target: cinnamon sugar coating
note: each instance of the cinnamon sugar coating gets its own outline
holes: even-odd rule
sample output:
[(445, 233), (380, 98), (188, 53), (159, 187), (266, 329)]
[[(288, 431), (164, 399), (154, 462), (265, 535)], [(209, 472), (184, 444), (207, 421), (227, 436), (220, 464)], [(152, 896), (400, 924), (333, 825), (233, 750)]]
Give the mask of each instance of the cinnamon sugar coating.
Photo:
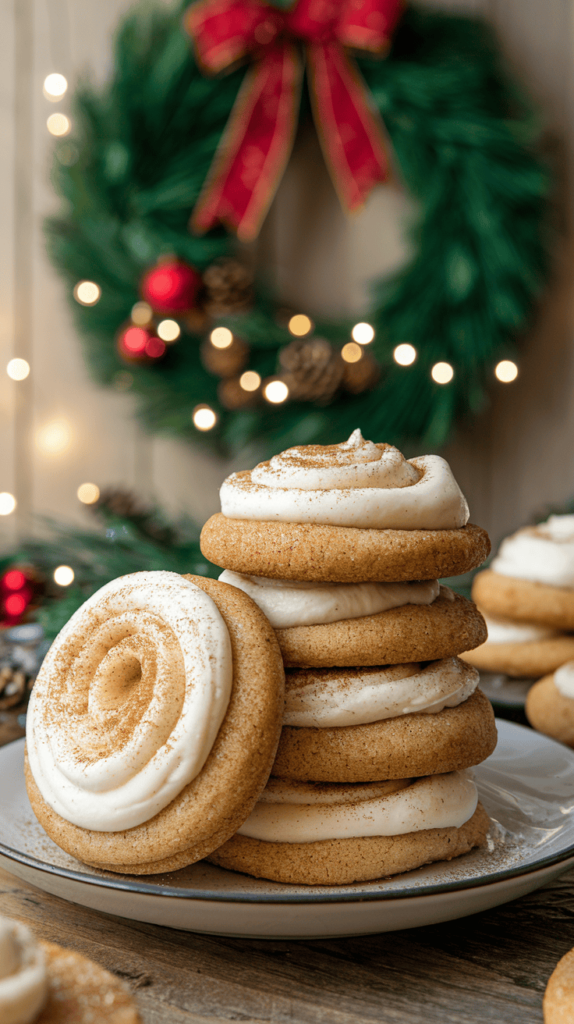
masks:
[(487, 634), (486, 625), (481, 614), (472, 602), (442, 587), (439, 596), (431, 605), (406, 605), (371, 615), (325, 624), (284, 628), (275, 631), (286, 666), (313, 667), (392, 665), (404, 662), (436, 660), (470, 650), (485, 642)]
[(474, 814), (462, 827), (424, 830), (391, 837), (370, 837), (328, 840), (309, 843), (278, 843), (266, 842), (239, 835), (233, 836), (224, 846), (210, 854), (208, 860), (223, 867), (258, 877), (285, 883), (312, 885), (338, 885), (381, 878), (412, 870), (435, 861), (449, 860), (462, 855), (484, 842), (491, 822), (480, 802)]
[(494, 617), (509, 618), (515, 621), (543, 624), (559, 630), (574, 631), (574, 589), (550, 586), (542, 583), (508, 577), (489, 569), (481, 572), (475, 576), (472, 589), (472, 597), (488, 614)]
[(525, 711), (529, 722), (538, 731), (569, 746), (574, 748), (574, 700), (563, 695), (558, 689), (554, 681), (554, 675), (550, 674), (539, 680), (529, 691), (527, 695)]
[(428, 776), (460, 770), (478, 764), (491, 754), (496, 745), (497, 733), (492, 706), (481, 691), (477, 690), (460, 705), (429, 714), (419, 712), (366, 724), (331, 728), (313, 728), (284, 726), (271, 775), (281, 778), (308, 781), (349, 783)]
[(98, 832), (73, 825), (56, 814), (43, 799), (26, 762), (26, 781), (31, 805), (41, 825), (57, 845), (83, 862), (121, 873), (148, 874), (177, 869), (195, 862), (223, 843), (248, 817), (268, 779), (280, 734), (284, 697), (284, 669), (275, 634), (266, 617), (246, 594), (226, 584), (188, 574), (187, 579), (205, 591), (215, 602), (230, 633), (233, 662), (233, 686), (227, 713), (202, 771), (169, 805), (144, 824), (118, 832)]
[(481, 671), (498, 672), (517, 678), (538, 678), (554, 671), (566, 662), (574, 659), (574, 637), (565, 635), (540, 640), (508, 643), (492, 643), (488, 641), (476, 649), (460, 654), (461, 658)]
[(142, 1024), (133, 1000), (125, 984), (112, 974), (80, 954), (43, 940), (41, 944), (45, 951), (49, 986), (47, 1004), (34, 1024)]
[(200, 544), (203, 555), (217, 565), (237, 572), (279, 579), (325, 582), (397, 582), (443, 578), (462, 574), (482, 564), (490, 552), (490, 542), (486, 531), (471, 524), (458, 529), (432, 530), (361, 529), (347, 527), (231, 519), (218, 512), (207, 521), (201, 532)]
[(571, 1024), (574, 1019), (574, 950), (570, 950), (558, 963), (548, 982), (543, 1001), (544, 1024)]

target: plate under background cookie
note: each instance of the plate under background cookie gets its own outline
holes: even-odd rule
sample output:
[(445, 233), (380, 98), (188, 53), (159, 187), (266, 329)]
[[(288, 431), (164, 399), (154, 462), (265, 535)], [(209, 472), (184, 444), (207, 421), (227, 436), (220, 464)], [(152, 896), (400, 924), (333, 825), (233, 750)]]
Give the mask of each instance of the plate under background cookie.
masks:
[(85, 906), (130, 919), (206, 933), (276, 938), (319, 937), (375, 933), (447, 921), (485, 910), (523, 895), (552, 880), (574, 864), (574, 751), (530, 730), (499, 719), (499, 744), (493, 755), (475, 770), (481, 799), (495, 821), (491, 845), (452, 862), (433, 865), (387, 880), (336, 887), (307, 887), (264, 882), (201, 862), (178, 872), (149, 878), (122, 876), (87, 868), (58, 849), (40, 828), (27, 801), (22, 772), (24, 740), (18, 740), (0, 750), (0, 776), (3, 782), (0, 810), (0, 865), (11, 873), (48, 892)]

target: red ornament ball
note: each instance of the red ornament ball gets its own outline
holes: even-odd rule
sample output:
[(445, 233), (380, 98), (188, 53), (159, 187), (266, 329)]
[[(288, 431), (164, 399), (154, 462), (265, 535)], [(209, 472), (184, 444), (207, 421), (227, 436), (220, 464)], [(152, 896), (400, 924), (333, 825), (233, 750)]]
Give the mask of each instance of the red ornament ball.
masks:
[(0, 578), (0, 621), (5, 625), (14, 625), (24, 613), (32, 601), (34, 594), (34, 582), (31, 576), (20, 569), (15, 567), (7, 570)]
[(141, 283), (141, 294), (144, 301), (148, 302), (155, 312), (165, 314), (180, 314), (193, 308), (198, 290), (202, 283), (200, 274), (195, 268), (179, 260), (167, 260), (159, 263), (145, 273)]
[(118, 338), (118, 350), (124, 360), (130, 362), (152, 361), (160, 358), (164, 355), (166, 348), (165, 343), (153, 333), (151, 329), (130, 324), (121, 331)]

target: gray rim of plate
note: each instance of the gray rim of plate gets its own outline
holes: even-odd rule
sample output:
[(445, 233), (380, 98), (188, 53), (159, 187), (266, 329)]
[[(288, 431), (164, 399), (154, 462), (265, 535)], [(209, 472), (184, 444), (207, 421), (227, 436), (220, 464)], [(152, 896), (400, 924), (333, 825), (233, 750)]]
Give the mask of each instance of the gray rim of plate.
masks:
[[(367, 889), (341, 893), (316, 891), (321, 887), (310, 887), (309, 893), (280, 894), (246, 893), (237, 892), (225, 893), (214, 890), (180, 889), (167, 889), (163, 886), (116, 878), (100, 877), (49, 864), (13, 849), (0, 842), (0, 855), (36, 870), (75, 881), (85, 885), (136, 893), (147, 896), (160, 896), (170, 899), (182, 899), (225, 902), (230, 903), (272, 903), (276, 904), (379, 901), (394, 900), (433, 895), (489, 885), (518, 876), (526, 876), (574, 857), (574, 843), (561, 852), (542, 857), (525, 871), (518, 865), (495, 872), (483, 878), (469, 878), (464, 880), (430, 884), (421, 891), (421, 886), (406, 887), (399, 891), (370, 893)], [(564, 749), (563, 745), (546, 737), (549, 741)], [(514, 725), (520, 730), (526, 727)], [(355, 884), (368, 885), (368, 882)]]

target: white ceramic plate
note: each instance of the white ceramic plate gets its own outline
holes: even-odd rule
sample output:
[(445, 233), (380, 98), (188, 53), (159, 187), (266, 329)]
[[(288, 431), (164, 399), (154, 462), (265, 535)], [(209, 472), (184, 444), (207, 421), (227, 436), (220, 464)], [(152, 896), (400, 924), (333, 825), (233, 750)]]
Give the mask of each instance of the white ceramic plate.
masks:
[(487, 847), (450, 862), (433, 865), (387, 880), (336, 887), (304, 887), (260, 881), (201, 862), (179, 872), (146, 877), (122, 876), (86, 867), (60, 851), (38, 826), (27, 799), (23, 777), (23, 739), (0, 749), (0, 864), (13, 874), (46, 891), (82, 905), (130, 919), (194, 931), (239, 936), (285, 938), (342, 936), (395, 930), (451, 920), (499, 905), (536, 889), (574, 864), (574, 751), (528, 729), (499, 720), (499, 744), (494, 754), (475, 770), (481, 798), (494, 821)]

